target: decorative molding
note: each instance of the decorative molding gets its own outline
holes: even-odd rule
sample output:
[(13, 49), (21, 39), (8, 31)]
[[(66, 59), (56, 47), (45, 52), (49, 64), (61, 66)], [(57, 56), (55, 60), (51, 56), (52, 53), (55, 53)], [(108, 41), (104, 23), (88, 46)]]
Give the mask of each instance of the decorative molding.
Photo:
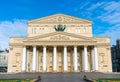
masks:
[(57, 35), (57, 36), (50, 37), (50, 40), (70, 40), (70, 38), (66, 36), (61, 35)]
[(79, 18), (70, 16), (68, 15), (61, 14), (57, 14), (55, 15), (49, 16), (37, 19), (29, 21), (29, 24), (36, 23), (43, 23), (41, 24), (48, 23), (59, 23), (57, 24), (64, 23), (84, 23), (82, 24), (87, 23), (93, 23), (91, 21)]

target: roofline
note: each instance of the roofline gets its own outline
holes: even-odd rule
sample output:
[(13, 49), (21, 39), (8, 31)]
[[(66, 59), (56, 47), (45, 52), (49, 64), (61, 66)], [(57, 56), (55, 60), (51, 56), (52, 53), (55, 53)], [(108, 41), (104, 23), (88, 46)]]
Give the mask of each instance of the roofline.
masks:
[(92, 21), (87, 19), (81, 18), (74, 16), (69, 15), (60, 13), (56, 14), (54, 14), (46, 16), (39, 18), (34, 19), (32, 20), (28, 20), (28, 23), (39, 19), (39, 20), (42, 19), (53, 16), (58, 15), (63, 15), (71, 17), (78, 19), (82, 19), (91, 23), (92, 23)]

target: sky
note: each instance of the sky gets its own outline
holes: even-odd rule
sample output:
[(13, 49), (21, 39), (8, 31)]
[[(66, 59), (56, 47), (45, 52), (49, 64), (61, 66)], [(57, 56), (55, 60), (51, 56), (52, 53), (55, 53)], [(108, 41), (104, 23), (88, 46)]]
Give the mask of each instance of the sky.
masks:
[(116, 40), (119, 39), (120, 39), (120, 0), (1, 0), (0, 3), (0, 49), (4, 49), (9, 48), (9, 41), (10, 37), (15, 36), (27, 36), (27, 27), (28, 29), (27, 22), (28, 20), (32, 20), (38, 18), (51, 15), (60, 13), (69, 15), (93, 21), (92, 25), (93, 33), (94, 36), (106, 36), (110, 37), (111, 42), (111, 46), (112, 45), (116, 44)]

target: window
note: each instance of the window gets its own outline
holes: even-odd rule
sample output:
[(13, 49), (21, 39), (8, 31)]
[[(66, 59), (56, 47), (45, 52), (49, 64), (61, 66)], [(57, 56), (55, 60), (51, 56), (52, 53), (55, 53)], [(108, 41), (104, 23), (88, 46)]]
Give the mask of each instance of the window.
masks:
[(84, 32), (86, 32), (86, 28), (84, 28)]
[(43, 62), (43, 56), (41, 56), (41, 62)]
[(76, 33), (80, 33), (80, 28), (76, 28)]
[(50, 56), (50, 62), (52, 62), (52, 56)]
[(70, 56), (68, 56), (68, 62), (70, 62)]
[(36, 28), (32, 28), (32, 33), (35, 34), (36, 32)]
[(80, 57), (78, 55), (77, 59), (79, 63), (80, 61)]
[(61, 57), (59, 57), (59, 62), (61, 62)]
[(4, 61), (6, 59), (5, 55), (4, 57)]

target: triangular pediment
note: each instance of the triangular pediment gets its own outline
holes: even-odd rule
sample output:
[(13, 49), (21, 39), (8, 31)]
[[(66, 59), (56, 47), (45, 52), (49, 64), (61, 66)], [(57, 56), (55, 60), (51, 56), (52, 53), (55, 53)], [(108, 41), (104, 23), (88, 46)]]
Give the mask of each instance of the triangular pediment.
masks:
[(36, 36), (32, 37), (29, 37), (24, 40), (26, 41), (93, 41), (92, 37), (90, 37), (82, 36), (70, 33), (62, 32), (53, 32), (55, 33), (50, 33)]
[(38, 24), (43, 23), (52, 23), (50, 24), (54, 23), (58, 23), (56, 24), (61, 23), (91, 23), (91, 21), (79, 18), (67, 15), (63, 14), (56, 14), (54, 15), (53, 15), (41, 18), (29, 21), (29, 23), (40, 23)]

